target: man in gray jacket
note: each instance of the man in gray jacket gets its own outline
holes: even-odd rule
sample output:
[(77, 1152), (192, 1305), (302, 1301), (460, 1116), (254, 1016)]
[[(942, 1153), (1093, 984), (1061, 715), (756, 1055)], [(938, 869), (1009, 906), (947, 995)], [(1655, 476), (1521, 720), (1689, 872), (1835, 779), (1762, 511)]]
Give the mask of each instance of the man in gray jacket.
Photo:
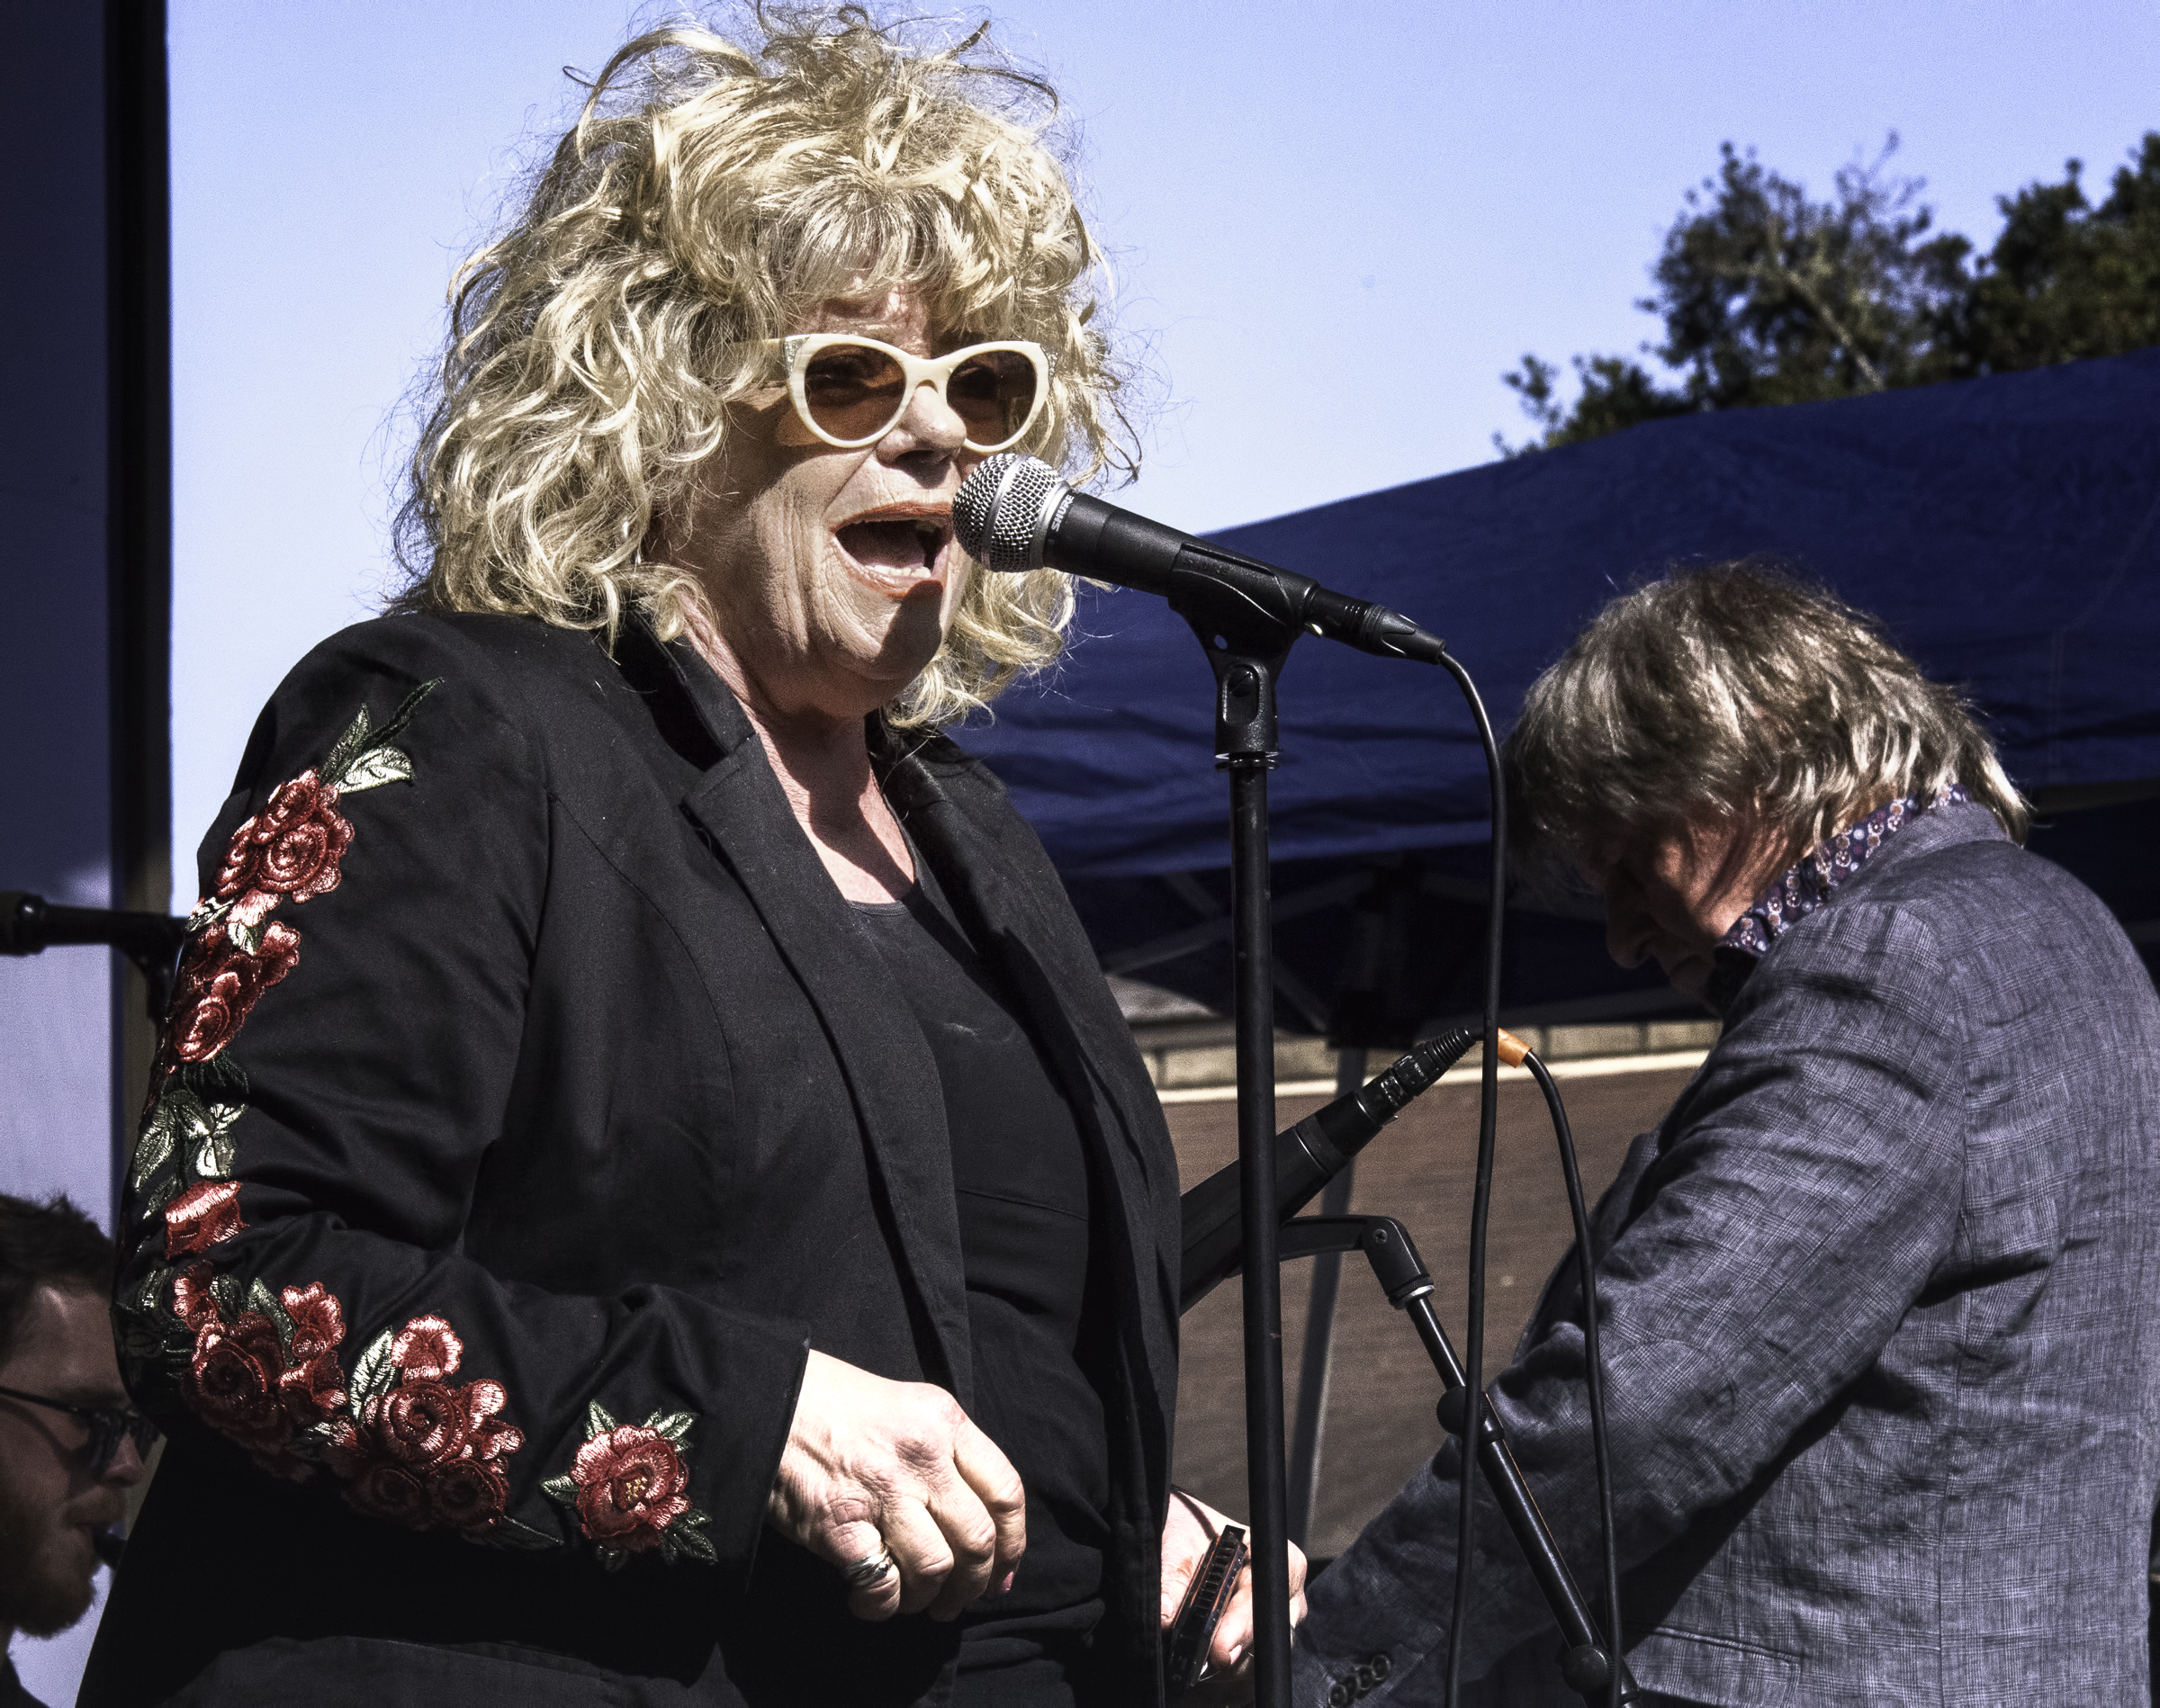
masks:
[[(1612, 952), (1627, 966), (1649, 958), (1724, 1016), (1724, 1035), (1659, 1129), (1639, 1137), (1592, 1219), (1611, 1433), (1625, 1650), (1650, 1701), (1728, 1704), (2146, 1704), (2146, 1569), (2160, 1463), (2160, 1002), (2134, 949), (2103, 905), (2068, 875), (2020, 849), (2027, 812), (1968, 712), (1853, 611), (1759, 567), (1678, 572), (1616, 601), (1533, 688), (1508, 750), (1526, 860), (1573, 872), (1604, 894)], [(1317, 1582), (1297, 1644), (1296, 1702), (1434, 1704), (1445, 1699), (1458, 1462), (1451, 1443)], [(1559, 1265), (1492, 1399), (1540, 1503), (1596, 1606), (1603, 1606), (1580, 1294), (1572, 1253)], [(1573, 1704), (1554, 1659), (1560, 1639), (1511, 1540), (1480, 1489), (1471, 1613), (1459, 1643), (1466, 1703)]]

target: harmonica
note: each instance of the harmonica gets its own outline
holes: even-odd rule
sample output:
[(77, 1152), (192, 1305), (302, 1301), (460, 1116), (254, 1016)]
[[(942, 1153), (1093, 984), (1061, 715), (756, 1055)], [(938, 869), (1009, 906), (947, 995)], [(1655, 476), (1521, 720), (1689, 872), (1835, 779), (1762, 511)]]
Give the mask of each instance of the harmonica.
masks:
[(1210, 1642), (1249, 1558), (1246, 1528), (1227, 1524), (1188, 1586), (1166, 1645), (1165, 1674), (1168, 1693), (1174, 1697), (1184, 1695), (1205, 1676)]

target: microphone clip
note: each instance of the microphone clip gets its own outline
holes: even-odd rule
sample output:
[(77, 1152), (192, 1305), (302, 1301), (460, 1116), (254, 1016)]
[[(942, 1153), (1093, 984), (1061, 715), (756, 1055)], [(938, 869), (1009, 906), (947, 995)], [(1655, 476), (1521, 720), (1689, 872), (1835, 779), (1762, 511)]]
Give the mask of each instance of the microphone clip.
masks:
[(1192, 628), (1210, 665), (1216, 686), (1215, 761), (1218, 769), (1248, 767), (1274, 769), (1280, 759), (1277, 684), (1290, 651), (1302, 631), (1251, 611), (1224, 615), (1213, 608), (1200, 611), (1174, 599), (1173, 606)]

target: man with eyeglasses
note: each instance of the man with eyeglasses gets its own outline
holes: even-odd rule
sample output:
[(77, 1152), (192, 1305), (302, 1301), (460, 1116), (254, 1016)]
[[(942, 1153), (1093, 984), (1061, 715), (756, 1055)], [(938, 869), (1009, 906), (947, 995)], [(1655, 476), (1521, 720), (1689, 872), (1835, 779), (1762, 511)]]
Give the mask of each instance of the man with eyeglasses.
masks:
[[(145, 1475), (143, 1455), (156, 1435), (146, 1419), (131, 1409), (118, 1371), (107, 1304), (115, 1259), (110, 1240), (63, 1196), (44, 1206), (0, 1194), (0, 1649), (18, 1633), (50, 1637), (76, 1623), (87, 1610), (104, 1534), (123, 1515), (126, 1490)], [(37, 1707), (9, 1660), (0, 1660), (0, 1708)]]

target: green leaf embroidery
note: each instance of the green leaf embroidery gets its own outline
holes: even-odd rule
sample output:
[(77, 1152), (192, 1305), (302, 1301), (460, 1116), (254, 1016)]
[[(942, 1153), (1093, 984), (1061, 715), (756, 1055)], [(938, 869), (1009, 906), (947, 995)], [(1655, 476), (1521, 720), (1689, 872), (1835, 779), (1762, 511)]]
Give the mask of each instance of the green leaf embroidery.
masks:
[(375, 731), (364, 706), (330, 752), (319, 775), (322, 780), (337, 787), (341, 794), (362, 790), (396, 780), (410, 781), (413, 774), (410, 757), (388, 744), (408, 726), (421, 702), (443, 680), (437, 678), (421, 684), (405, 697), (386, 724)]
[(176, 1085), (159, 1099), (158, 1112), (164, 1118), (169, 1149), (177, 1148), (182, 1151), (183, 1167), (187, 1164), (186, 1151), (193, 1148), (208, 1130), (210, 1124), (208, 1111), (199, 1098), (184, 1086)]
[(246, 1102), (250, 1083), (244, 1070), (226, 1054), (204, 1062), (184, 1064), (176, 1075), (176, 1081), (205, 1104), (223, 1102)]
[(341, 796), (393, 781), (410, 781), (413, 775), (412, 762), (406, 754), (395, 748), (377, 748), (364, 755), (348, 769), (338, 784)]
[(293, 1334), (293, 1325), (276, 1295), (259, 1276), (252, 1281), (248, 1295), (248, 1308), (267, 1317), (278, 1334), (281, 1347), (289, 1350)]
[(156, 1312), (160, 1310), (176, 1272), (167, 1266), (153, 1270), (122, 1304), (122, 1310), (132, 1312)]
[(118, 1345), (126, 1363), (130, 1387), (140, 1398), (153, 1403), (162, 1398), (170, 1398), (190, 1365), (194, 1344), (194, 1335), (162, 1307), (163, 1284), (174, 1272), (166, 1268), (156, 1272), (136, 1293), (120, 1302), (114, 1313), (119, 1325)]
[(248, 925), (238, 922), (229, 922), (225, 928), (227, 940), (243, 952), (252, 957), (258, 954), (266, 921), (258, 921), (255, 925)]
[(679, 1411), (670, 1414), (654, 1413), (644, 1426), (655, 1430), (679, 1446), (686, 1444), (694, 1423), (693, 1415), (686, 1411)]
[(589, 1437), (595, 1439), (611, 1434), (619, 1426), (611, 1414), (595, 1399), (589, 1402)]
[(579, 1492), (579, 1486), (572, 1476), (562, 1475), (544, 1480), (541, 1486), (544, 1493), (550, 1498), (563, 1506), (575, 1507)]
[(204, 898), (199, 902), (185, 921), (184, 933), (192, 938), (221, 918), (234, 906), (233, 901), (212, 898)]
[(175, 1174), (142, 1194), (138, 1200), (138, 1223), (152, 1222), (161, 1217), (165, 1209), (178, 1194), (182, 1182), (178, 1175)]
[(394, 1383), (397, 1371), (392, 1361), (392, 1334), (385, 1328), (367, 1347), (356, 1362), (348, 1392), (351, 1409), (356, 1416), (359, 1416), (365, 1400), (386, 1394)]
[(116, 1312), (120, 1324), (119, 1344), (121, 1351), (131, 1362), (140, 1362), (156, 1358), (162, 1353), (167, 1337), (162, 1331), (162, 1325), (132, 1308), (122, 1306)]
[(192, 1164), (196, 1176), (205, 1179), (230, 1179), (235, 1165), (237, 1145), (231, 1130), (245, 1110), (240, 1104), (219, 1103), (206, 1110), (199, 1146)]
[(215, 1274), (210, 1290), (220, 1314), (229, 1320), (240, 1315), (244, 1308), (244, 1294), (237, 1277), (226, 1272)]
[(339, 783), (342, 774), (367, 748), (373, 723), (364, 704), (332, 749), (319, 774), (320, 780), (335, 785)]
[(150, 1177), (177, 1149), (181, 1155), (181, 1176), (216, 1180), (229, 1178), (233, 1169), (235, 1146), (230, 1131), (245, 1110), (241, 1103), (222, 1101), (208, 1105), (184, 1084), (176, 1084), (158, 1100), (144, 1124), (132, 1163), (130, 1182), (140, 1193)]
[(133, 1156), (130, 1184), (140, 1193), (151, 1173), (165, 1163), (176, 1146), (175, 1129), (176, 1122), (176, 1094), (170, 1092), (160, 1098), (144, 1122)]
[(717, 1564), (716, 1550), (703, 1528), (709, 1521), (708, 1514), (693, 1507), (678, 1515), (662, 1533), (662, 1558), (671, 1563), (679, 1557), (685, 1557), (708, 1564)]
[(562, 1545), (562, 1538), (520, 1523), (506, 1515), (486, 1529), (462, 1533), (467, 1540), (482, 1545), (499, 1546), (526, 1551), (557, 1548)]
[(412, 719), (421, 703), (446, 679), (435, 678), (419, 684), (404, 698), (375, 738), (375, 745), (386, 743), (400, 734)]

